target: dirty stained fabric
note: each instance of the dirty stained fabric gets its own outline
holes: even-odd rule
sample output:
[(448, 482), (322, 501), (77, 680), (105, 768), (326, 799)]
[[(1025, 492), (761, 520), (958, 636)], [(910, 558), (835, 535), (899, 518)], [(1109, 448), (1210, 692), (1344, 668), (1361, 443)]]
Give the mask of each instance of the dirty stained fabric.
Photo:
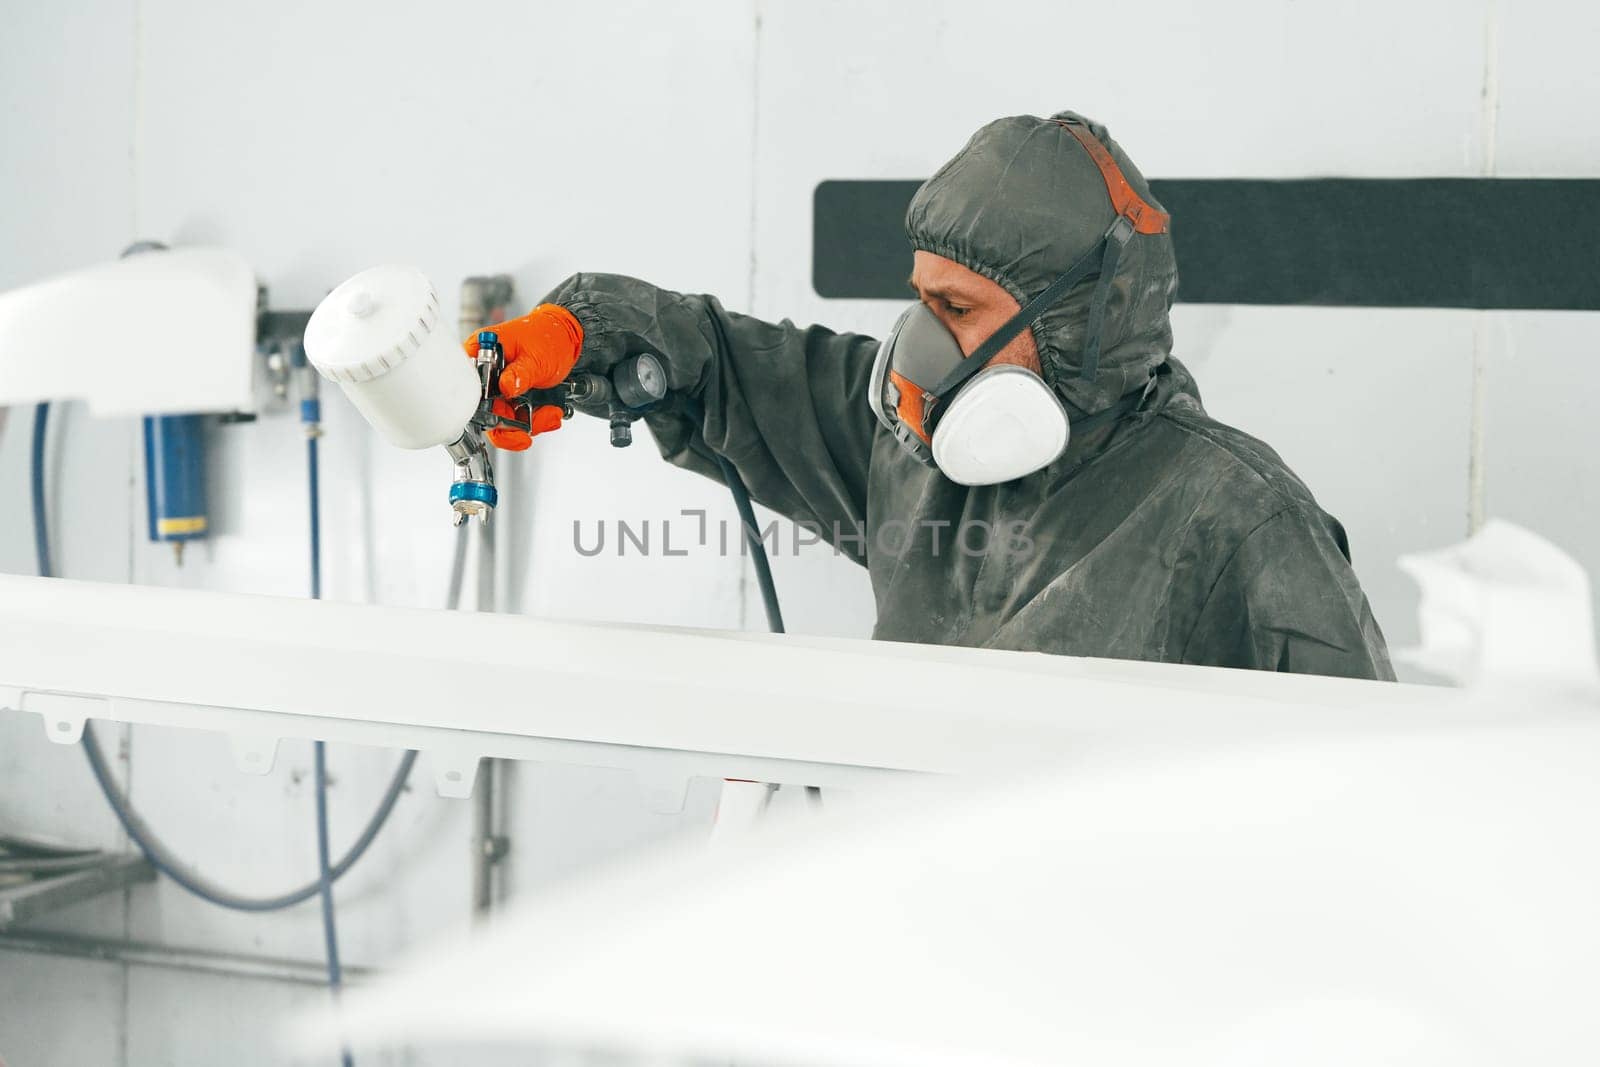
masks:
[[(714, 451), (730, 460), (759, 502), (814, 529), (869, 570), (877, 608), (875, 638), (1382, 679), (1393, 677), (1384, 640), (1351, 568), (1345, 533), (1270, 447), (1207, 416), (1192, 378), (1171, 352), (1170, 307), (1178, 279), (1169, 236), (1137, 235), (1118, 264), (1106, 317), (1099, 374), (1081, 380), (1078, 361), (1094, 278), (1085, 279), (1033, 327), (1045, 377), (1075, 416), (1100, 411), (1135, 393), (1144, 399), (1128, 416), (1073, 439), (1063, 457), (1037, 473), (999, 486), (961, 487), (907, 456), (871, 414), (866, 393), (876, 339), (732, 314), (711, 296), (683, 295), (618, 275), (576, 274), (546, 298), (571, 309), (586, 330), (579, 369), (604, 369), (630, 354), (649, 351), (663, 358), (671, 380), (669, 399), (646, 419), (665, 459), (715, 479)], [(1024, 116), (991, 122), (920, 189), (907, 214), (911, 246), (945, 256), (995, 281), (1023, 304), (1097, 241), (1114, 218), (1103, 178), (1083, 148), (1054, 121)], [(1142, 198), (1156, 204), (1143, 177), (1101, 126), (1091, 125)]]

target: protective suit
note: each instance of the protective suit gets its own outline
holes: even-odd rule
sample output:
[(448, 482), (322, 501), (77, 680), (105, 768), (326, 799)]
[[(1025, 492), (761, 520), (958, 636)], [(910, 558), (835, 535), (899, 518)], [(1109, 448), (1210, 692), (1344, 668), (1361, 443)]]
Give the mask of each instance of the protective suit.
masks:
[[(727, 312), (713, 297), (677, 294), (626, 277), (580, 273), (546, 298), (574, 313), (584, 332), (578, 369), (605, 369), (632, 352), (652, 351), (667, 363), (671, 393), (646, 420), (667, 460), (717, 479), (712, 451), (731, 461), (757, 501), (809, 526), (869, 570), (878, 609), (874, 638), (1385, 679), (1393, 676), (1384, 640), (1350, 566), (1345, 532), (1268, 446), (1205, 415), (1194, 381), (1171, 353), (1169, 310), (1178, 280), (1171, 242), (1165, 233), (1134, 237), (1116, 266), (1102, 332), (1098, 372), (1090, 382), (1078, 375), (1092, 277), (1077, 285), (1032, 326), (1044, 377), (1076, 419), (1137, 401), (1123, 418), (1072, 437), (1061, 458), (1035, 473), (998, 485), (962, 487), (907, 455), (875, 419), (866, 396), (876, 340)], [(1023, 116), (991, 122), (918, 191), (905, 220), (912, 247), (948, 258), (996, 282), (1023, 305), (1099, 239), (1115, 216), (1103, 178), (1086, 151), (1054, 121)], [(1155, 205), (1144, 179), (1102, 127), (1089, 124), (1140, 196)]]

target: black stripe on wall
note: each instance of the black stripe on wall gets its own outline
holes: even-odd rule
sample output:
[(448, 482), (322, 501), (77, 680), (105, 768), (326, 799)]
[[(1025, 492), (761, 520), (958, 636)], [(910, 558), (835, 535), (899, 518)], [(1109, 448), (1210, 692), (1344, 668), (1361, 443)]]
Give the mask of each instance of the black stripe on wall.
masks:
[[(1600, 310), (1600, 179), (1314, 179), (1310, 180), (1152, 180), (1152, 191), (1172, 215), (1182, 302), (1277, 305)], [(908, 299), (911, 255), (902, 224), (906, 209), (919, 181), (833, 180), (819, 183), (814, 194), (813, 286), (822, 297)]]

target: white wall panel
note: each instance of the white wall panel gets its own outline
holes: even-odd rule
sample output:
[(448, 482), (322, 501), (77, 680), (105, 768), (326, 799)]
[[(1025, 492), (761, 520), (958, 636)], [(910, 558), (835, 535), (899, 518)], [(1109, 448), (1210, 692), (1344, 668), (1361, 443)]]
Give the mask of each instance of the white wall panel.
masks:
[[(272, 775), (257, 777), (236, 771), (224, 734), (145, 727), (135, 731), (133, 802), (171, 847), (208, 878), (238, 893), (265, 896), (313, 881), (317, 875), (311, 747), (285, 741)], [(470, 806), (435, 797), (426, 769), (422, 765), (372, 850), (338, 887), (342, 955), (353, 964), (370, 964), (388, 959), (413, 939), (466, 925), (468, 914)], [(130, 935), (139, 941), (313, 960), (322, 958), (323, 942), (316, 898), (283, 913), (242, 914), (219, 909), (165, 880), (133, 894)], [(341, 856), (373, 812), (400, 754), (343, 744), (329, 749), (329, 810), (334, 856)]]
[[(64, 746), (48, 740), (42, 717), (30, 714), (0, 715), (0, 831), (8, 830), (78, 846), (121, 851), (127, 845), (114, 815), (101, 798), (82, 751), (76, 746)], [(114, 901), (82, 905), (65, 918), (66, 928), (83, 931), (84, 923), (94, 923), (95, 932), (121, 936), (123, 930), (120, 894)], [(119, 756), (124, 727), (103, 726), (98, 733), (118, 780), (125, 783), (127, 764)]]
[(1476, 173), (1482, 155), (1480, 106), (1486, 0), (1287, 5), (1273, 0), (1198, 5), (1173, 3), (1144, 8), (1135, 20), (1120, 7), (1082, 3), (1041, 5), (1017, 0), (874, 5), (870, 20), (844, 0), (767, 6), (763, 10), (757, 209), (758, 311), (874, 332), (892, 322), (891, 312), (874, 302), (825, 302), (810, 290), (811, 193), (824, 178), (925, 178), (958, 150), (979, 126), (1001, 115), (1074, 109), (1105, 122), (1147, 176), (1160, 178), (1463, 175)]
[(0, 950), (0, 1060), (14, 1067), (69, 1067), (123, 1063), (123, 976), (120, 964), (41, 956)]
[[(1600, 558), (1600, 428), (1588, 399), (1588, 382), (1600, 357), (1600, 312), (1501, 312), (1483, 316), (1483, 401), (1484, 507), (1487, 515), (1518, 521), (1546, 534), (1597, 574)], [(1495, 43), (1496, 174), (1511, 177), (1600, 178), (1600, 139), (1593, 134), (1593, 117), (1600, 113), (1600, 6), (1558, 0), (1502, 0), (1492, 35)]]
[[(287, 1058), (270, 1036), (278, 1021), (298, 1009), (304, 1010), (328, 995), (317, 988), (206, 974), (187, 973), (152, 967), (135, 967), (130, 974), (127, 1031), (126, 1062), (130, 1064), (168, 1064), (179, 1067), (221, 1063), (243, 1067), (264, 1067), (288, 1064), (337, 1063), (337, 1050), (318, 1060)], [(172, 1026), (170, 1020), (182, 1016), (190, 1025)]]
[(621, 770), (602, 771), (559, 764), (509, 763), (507, 794), (512, 803), (508, 830), (515, 842), (504, 866), (505, 889), (513, 895), (544, 888), (588, 866), (621, 860), (630, 853), (675, 835), (708, 836), (721, 792), (721, 781), (697, 779), (688, 784), (682, 813), (651, 812), (646, 818), (640, 818), (641, 784), (632, 774)]
[[(136, 523), (141, 537), (144, 514), (141, 491), (133, 482), (142, 430), (139, 420), (91, 417), (81, 403), (52, 403), (46, 441), (46, 510), (53, 564), (57, 571), (90, 580), (123, 582), (129, 578)], [(0, 569), (10, 573), (37, 574), (30, 494), (30, 468), (34, 405), (11, 408), (0, 432), (0, 499), (7, 502), (0, 528)]]
[[(7, 112), (0, 151), (0, 290), (115, 256), (131, 241), (133, 197), (134, 0), (68, 0), (60, 3), (7, 5), (0, 43), (0, 98)], [(0, 431), (0, 497), (11, 520), (0, 524), (0, 570), (31, 573), (35, 562), (26, 518), (29, 415), (18, 408)], [(126, 466), (120, 441), (106, 453), (111, 461), (90, 483), (101, 509), (95, 532), (120, 545), (110, 559), (79, 552), (75, 541), (68, 554), (86, 569), (85, 577), (126, 579), (126, 540), (118, 529), (126, 519)], [(97, 452), (127, 430), (119, 423), (75, 427)], [(66, 339), (58, 350), (31, 354), (36, 359), (72, 358)]]
[(1500, 0), (1492, 38), (1496, 52), (1494, 99), (1496, 114), (1495, 174), (1511, 177), (1600, 177), (1600, 153), (1593, 125), (1600, 109), (1600, 6), (1568, 0)]
[(530, 298), (574, 268), (631, 270), (677, 282), (705, 277), (716, 288), (743, 277), (748, 254), (748, 129), (750, 121), (751, 29), (743, 5), (726, 1), (671, 9), (640, 2), (596, 6), (473, 2), (450, 5), (286, 2), (240, 9), (191, 0), (149, 0), (143, 11), (146, 74), (141, 221), (155, 231), (220, 237), (254, 262), (280, 298), (306, 304), (359, 268), (389, 259), (415, 263), (444, 285), (471, 272), (516, 267)]
[[(61, 3), (8, 5), (0, 41), (0, 98), (7, 112), (0, 153), (0, 290), (24, 284), (117, 255), (132, 240), (135, 58), (134, 0), (67, 0)], [(91, 420), (76, 405), (55, 407), (48, 470), (76, 479), (91, 506), (81, 510), (52, 500), (57, 562), (88, 578), (123, 582), (128, 576), (129, 470), (134, 428), (125, 420)], [(0, 524), (0, 570), (34, 574), (35, 558), (27, 505), (31, 409), (17, 408), (0, 420), (0, 495), (7, 520)], [(72, 359), (71, 342), (65, 334), (59, 349), (31, 354), (36, 359)]]
[(1511, 520), (1541, 532), (1584, 564), (1596, 581), (1600, 581), (1600, 422), (1596, 418), (1589, 383), (1600, 360), (1600, 314), (1580, 312), (1498, 313), (1487, 318), (1485, 352), (1483, 445), (1485, 460), (1485, 508), (1487, 515)]
[(0, 290), (116, 255), (131, 240), (135, 0), (65, 0), (57, 3), (7, 4), (4, 33), (0, 35), (0, 98), (6, 105), (5, 137), (0, 137), (0, 187), (5, 194), (0, 216)]

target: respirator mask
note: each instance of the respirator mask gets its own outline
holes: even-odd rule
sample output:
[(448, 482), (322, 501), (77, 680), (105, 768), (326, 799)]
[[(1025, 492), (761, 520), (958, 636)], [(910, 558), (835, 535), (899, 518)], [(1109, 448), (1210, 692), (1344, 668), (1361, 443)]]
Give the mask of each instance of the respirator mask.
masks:
[(959, 484), (972, 486), (1004, 483), (1040, 470), (1064, 453), (1074, 428), (1080, 432), (1126, 413), (1125, 406), (1073, 421), (1055, 392), (1032, 370), (1009, 364), (990, 365), (995, 356), (1081, 281), (1097, 273), (1099, 278), (1091, 300), (1081, 364), (1081, 379), (1092, 382), (1097, 374), (1102, 330), (1110, 287), (1122, 253), (1134, 235), (1166, 233), (1171, 219), (1138, 196), (1104, 145), (1080, 121), (1060, 118), (1056, 122), (1079, 141), (1097, 165), (1118, 215), (1098, 241), (969, 355), (965, 356), (951, 331), (920, 301), (903, 313), (877, 351), (869, 385), (869, 400), (874, 414), (907, 452)]

